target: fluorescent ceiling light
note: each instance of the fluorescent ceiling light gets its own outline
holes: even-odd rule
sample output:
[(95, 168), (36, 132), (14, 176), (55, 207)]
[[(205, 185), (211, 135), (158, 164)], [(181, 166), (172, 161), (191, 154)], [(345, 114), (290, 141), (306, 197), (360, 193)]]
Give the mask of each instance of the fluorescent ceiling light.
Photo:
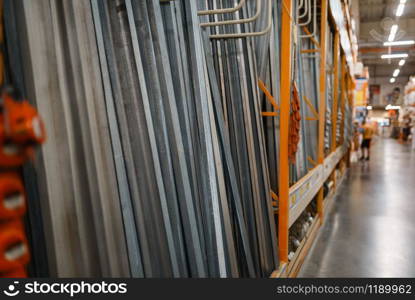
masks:
[(396, 11), (396, 16), (398, 17), (402, 16), (405, 6), (405, 4), (404, 3), (400, 3), (398, 6), (397, 10)]
[(394, 40), (398, 29), (398, 25), (397, 24), (393, 24), (395, 25), (392, 25), (389, 37), (388, 36), (388, 41), (391, 42)]
[(399, 61), (399, 66), (403, 66), (404, 65), (406, 61), (403, 59)]
[(388, 104), (385, 108), (385, 110), (399, 110), (400, 108), (400, 106), (396, 106)]
[(399, 53), (395, 54), (387, 54), (381, 55), (381, 58), (384, 59), (402, 58), (407, 58), (408, 56), (408, 54), (406, 53)]
[(393, 77), (397, 77), (399, 75), (400, 71), (399, 69), (395, 69), (393, 73)]
[(415, 41), (413, 40), (407, 40), (405, 41), (398, 41), (388, 42), (384, 42), (384, 46), (396, 46), (407, 45), (411, 45), (415, 44)]
[(397, 80), (395, 78), (391, 78), (390, 81), (390, 83), (393, 83)]

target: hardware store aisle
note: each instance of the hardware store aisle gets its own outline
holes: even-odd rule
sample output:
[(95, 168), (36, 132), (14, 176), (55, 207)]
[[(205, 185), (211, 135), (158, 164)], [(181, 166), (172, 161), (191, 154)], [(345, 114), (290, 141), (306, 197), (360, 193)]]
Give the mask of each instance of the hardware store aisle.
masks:
[(341, 187), (330, 212), (300, 272), (299, 277), (415, 277), (415, 151), (411, 151), (409, 146), (402, 145), (391, 139), (382, 139), (375, 144), (372, 150), (372, 157), (370, 162), (361, 162), (353, 164)]

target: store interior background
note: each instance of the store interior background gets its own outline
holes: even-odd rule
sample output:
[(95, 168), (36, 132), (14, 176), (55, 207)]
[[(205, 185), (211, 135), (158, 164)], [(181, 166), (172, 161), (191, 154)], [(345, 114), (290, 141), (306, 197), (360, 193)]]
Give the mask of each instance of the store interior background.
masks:
[[(401, 123), (404, 116), (413, 114), (410, 108), (414, 103), (412, 89), (414, 85), (411, 79), (415, 69), (414, 44), (385, 47), (384, 43), (390, 39), (392, 26), (397, 25), (397, 29), (393, 41), (413, 41), (415, 37), (415, 1), (359, 0), (354, 2), (351, 7), (358, 44), (360, 62), (356, 66), (360, 79), (357, 80), (361, 95), (357, 95), (356, 102), (357, 120), (362, 120), (367, 116), (370, 121), (379, 124), (379, 135), (386, 138), (390, 137), (399, 139)], [(401, 59), (381, 59), (382, 54), (407, 53), (408, 57)], [(405, 5), (401, 15), (396, 11), (401, 3)], [(400, 70), (395, 77), (395, 70)]]

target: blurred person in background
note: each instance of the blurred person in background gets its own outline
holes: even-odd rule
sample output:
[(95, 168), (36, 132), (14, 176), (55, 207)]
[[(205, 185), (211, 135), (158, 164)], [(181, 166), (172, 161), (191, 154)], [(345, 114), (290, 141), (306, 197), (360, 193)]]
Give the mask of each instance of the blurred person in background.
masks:
[(403, 125), (402, 130), (403, 136), (402, 138), (404, 142), (407, 142), (411, 133), (411, 118), (408, 114), (403, 117)]
[(360, 141), (360, 127), (358, 122), (354, 122), (353, 125), (353, 136), (351, 148), (351, 156), (350, 158), (351, 162), (357, 162), (359, 159), (361, 155), (360, 150), (361, 150)]
[(374, 128), (369, 124), (367, 124), (366, 120), (363, 120), (362, 125), (362, 132), (363, 140), (361, 145), (362, 151), (362, 155), (361, 160), (370, 160), (370, 148), (373, 136), (374, 136), (375, 132)]

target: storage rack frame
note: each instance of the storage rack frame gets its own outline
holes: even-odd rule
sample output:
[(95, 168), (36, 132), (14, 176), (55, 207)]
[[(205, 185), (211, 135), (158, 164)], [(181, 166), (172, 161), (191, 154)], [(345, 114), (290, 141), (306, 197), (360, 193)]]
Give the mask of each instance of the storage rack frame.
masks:
[[(349, 31), (350, 22), (349, 15), (344, 15), (343, 8), (348, 9), (348, 3), (338, 0), (321, 0), (320, 14), (321, 16), (320, 25), (321, 41), (312, 40), (316, 47), (320, 56), (319, 99), (318, 117), (319, 125), (318, 148), (318, 161), (313, 169), (293, 185), (289, 185), (290, 170), (288, 159), (288, 144), (290, 101), (292, 62), (288, 60), (281, 60), (281, 74), (285, 74), (281, 77), (280, 110), (279, 199), (279, 208), (275, 211), (278, 216), (278, 240), (280, 263), (280, 267), (272, 273), (271, 278), (286, 277), (295, 277), (298, 273), (305, 258), (314, 241), (321, 226), (330, 209), (337, 191), (343, 180), (345, 174), (336, 182), (335, 170), (341, 162), (349, 166), (350, 150), (350, 142), (344, 139), (344, 124), (349, 121), (344, 118), (346, 106), (352, 107), (354, 83), (352, 74), (353, 68), (353, 56)], [(334, 75), (333, 98), (333, 108), (331, 113), (332, 123), (331, 133), (332, 141), (329, 156), (324, 153), (324, 138), (326, 106), (326, 83), (327, 79), (326, 60), (327, 46), (326, 33), (329, 27), (334, 31), (334, 62), (333, 69)], [(317, 215), (310, 226), (306, 235), (290, 261), (288, 257), (289, 230), (291, 226), (315, 197), (317, 197)], [(294, 0), (283, 0), (282, 20), (281, 57), (289, 57), (292, 49), (293, 22), (292, 13), (294, 6)], [(339, 104), (343, 119), (340, 127), (341, 143), (336, 143), (336, 138), (338, 111)], [(323, 185), (331, 177), (334, 183), (333, 189), (324, 198)], [(341, 76), (339, 81), (339, 71)]]
[[(341, 139), (342, 143), (332, 143), (329, 156), (324, 152), (324, 138), (326, 119), (326, 86), (327, 72), (325, 63), (326, 59), (327, 43), (325, 33), (330, 25), (335, 34), (334, 39), (334, 52), (335, 56), (333, 68), (334, 76), (334, 88), (333, 107), (337, 108), (340, 104), (341, 116), (345, 116), (345, 109), (352, 106), (353, 94), (353, 79), (351, 74), (353, 66), (349, 34), (347, 28), (350, 23), (347, 16), (343, 12), (341, 3), (347, 7), (347, 3), (340, 0), (321, 0), (321, 17), (320, 28), (322, 39), (318, 42), (315, 38), (311, 38), (317, 49), (303, 50), (307, 53), (315, 53), (320, 55), (320, 80), (318, 117), (319, 125), (318, 148), (318, 156), (316, 164), (311, 171), (290, 187), (290, 168), (288, 156), (290, 103), (291, 93), (291, 76), (293, 64), (291, 53), (294, 33), (293, 18), (294, 0), (282, 0), (282, 18), (281, 57), (291, 57), (291, 59), (281, 59), (281, 80), (279, 114), (280, 128), (279, 137), (280, 143), (278, 179), (279, 183), (278, 197), (274, 192), (270, 191), (274, 199), (279, 202), (279, 208), (274, 210), (278, 215), (278, 237), (279, 255), (281, 262), (279, 269), (274, 271), (271, 277), (295, 277), (316, 236), (332, 203), (337, 188), (341, 183), (341, 179), (336, 182), (335, 170), (339, 163), (347, 164), (350, 151), (348, 141)], [(289, 261), (288, 256), (289, 229), (309, 204), (317, 196), (318, 215), (314, 220), (300, 246), (295, 253), (294, 257)], [(337, 122), (337, 109), (333, 109), (331, 117), (332, 124), (331, 133), (332, 140), (336, 142)], [(334, 189), (324, 198), (323, 185), (330, 177), (334, 182)], [(340, 132), (344, 137), (345, 124), (349, 121), (343, 118)], [(254, 35), (244, 35), (253, 36), (263, 33), (259, 32)], [(339, 83), (339, 72), (342, 76)], [(96, 0), (91, 2), (97, 4)]]

